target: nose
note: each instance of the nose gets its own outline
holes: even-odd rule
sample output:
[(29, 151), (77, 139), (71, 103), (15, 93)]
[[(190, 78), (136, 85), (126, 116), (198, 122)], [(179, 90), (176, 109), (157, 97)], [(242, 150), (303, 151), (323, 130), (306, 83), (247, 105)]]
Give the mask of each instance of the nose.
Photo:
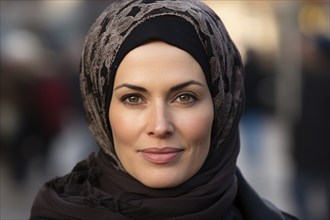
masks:
[(150, 112), (150, 113), (147, 119), (148, 121), (147, 131), (149, 136), (152, 136), (158, 138), (164, 138), (168, 137), (172, 135), (174, 131), (174, 127), (172, 122), (171, 121), (170, 110), (163, 104), (159, 104), (151, 107)]

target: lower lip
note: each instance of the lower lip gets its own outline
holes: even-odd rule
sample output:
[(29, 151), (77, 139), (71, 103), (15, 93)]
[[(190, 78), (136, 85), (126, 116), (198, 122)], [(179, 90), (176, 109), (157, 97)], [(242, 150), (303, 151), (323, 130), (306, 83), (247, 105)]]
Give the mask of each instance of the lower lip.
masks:
[(150, 162), (156, 164), (168, 164), (175, 160), (179, 157), (181, 156), (183, 151), (179, 151), (177, 152), (159, 153), (141, 152), (140, 152), (145, 159)]

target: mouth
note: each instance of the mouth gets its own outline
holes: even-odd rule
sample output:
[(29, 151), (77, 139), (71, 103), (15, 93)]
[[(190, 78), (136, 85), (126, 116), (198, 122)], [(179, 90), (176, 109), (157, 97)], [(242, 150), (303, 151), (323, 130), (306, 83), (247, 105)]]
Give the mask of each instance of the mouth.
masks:
[(168, 164), (172, 162), (182, 155), (182, 154), (184, 150), (182, 149), (175, 148), (169, 147), (166, 147), (162, 148), (151, 148), (143, 149), (138, 151), (143, 157), (145, 159), (150, 162), (154, 164), (162, 165), (163, 164)]

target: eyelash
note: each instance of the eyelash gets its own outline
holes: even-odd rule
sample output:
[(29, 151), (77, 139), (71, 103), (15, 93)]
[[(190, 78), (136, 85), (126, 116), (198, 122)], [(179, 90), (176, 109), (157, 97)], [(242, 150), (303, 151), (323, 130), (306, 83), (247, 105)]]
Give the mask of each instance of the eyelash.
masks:
[[(146, 103), (145, 98), (139, 94), (126, 94), (128, 95), (124, 95), (121, 99), (121, 102), (128, 105), (133, 106), (144, 104)], [(194, 104), (197, 99), (197, 96), (193, 94), (189, 93), (182, 93), (177, 95), (176, 95), (172, 102), (175, 102), (180, 104), (187, 105)], [(135, 102), (133, 102), (128, 99), (133, 98), (137, 99), (137, 101)], [(183, 101), (179, 99), (186, 98), (190, 99), (187, 101)]]

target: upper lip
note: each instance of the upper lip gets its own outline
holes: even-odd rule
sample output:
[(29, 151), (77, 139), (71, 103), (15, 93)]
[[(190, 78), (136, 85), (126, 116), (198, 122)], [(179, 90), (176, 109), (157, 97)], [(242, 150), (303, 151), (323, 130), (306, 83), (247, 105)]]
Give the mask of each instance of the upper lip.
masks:
[(173, 153), (183, 151), (183, 149), (171, 147), (159, 147), (161, 148), (155, 147), (150, 147), (152, 148), (147, 148), (139, 150), (139, 152), (146, 153), (163, 154), (169, 153)]

